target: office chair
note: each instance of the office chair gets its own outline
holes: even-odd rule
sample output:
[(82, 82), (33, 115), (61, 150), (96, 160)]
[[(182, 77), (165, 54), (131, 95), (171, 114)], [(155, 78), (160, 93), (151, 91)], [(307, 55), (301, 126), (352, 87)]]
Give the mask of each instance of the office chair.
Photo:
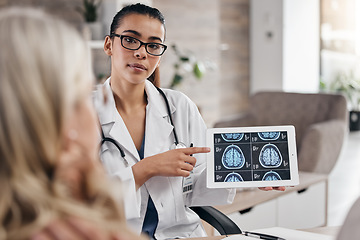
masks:
[(196, 206), (198, 207), (190, 207), (194, 212), (198, 214), (199, 217), (206, 222), (216, 229), (221, 235), (240, 234), (242, 233), (241, 229), (227, 216), (218, 210), (213, 207), (209, 206), (204, 206), (200, 207)]

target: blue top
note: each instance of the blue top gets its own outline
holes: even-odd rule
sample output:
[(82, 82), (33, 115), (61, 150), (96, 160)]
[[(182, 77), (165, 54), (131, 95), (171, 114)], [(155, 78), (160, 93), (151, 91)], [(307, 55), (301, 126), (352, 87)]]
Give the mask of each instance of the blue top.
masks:
[[(149, 196), (147, 208), (142, 228), (142, 232), (148, 235), (153, 239), (155, 239), (154, 234), (158, 224), (158, 214), (154, 204), (152, 200), (150, 194)], [(139, 156), (141, 160), (144, 158), (144, 150), (145, 140), (145, 136), (144, 136), (140, 150), (138, 150)]]

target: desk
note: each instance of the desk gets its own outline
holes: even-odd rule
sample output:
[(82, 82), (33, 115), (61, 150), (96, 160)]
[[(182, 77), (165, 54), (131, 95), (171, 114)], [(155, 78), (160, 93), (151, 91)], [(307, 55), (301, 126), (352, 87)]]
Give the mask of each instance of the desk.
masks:
[[(285, 192), (277, 191), (263, 191), (256, 188), (247, 190), (238, 191), (232, 204), (228, 205), (214, 206), (219, 210), (230, 217), (242, 229), (248, 230), (273, 227), (277, 226), (295, 229), (303, 229), (326, 226), (327, 222), (327, 199), (328, 179), (327, 175), (307, 172), (299, 172), (299, 185), (292, 187), (288, 187)], [(204, 222), (205, 228), (209, 236), (214, 235), (211, 227)], [(243, 212), (250, 209), (252, 210), (248, 213), (239, 214), (239, 210)], [(308, 189), (303, 193), (299, 194), (297, 193)], [(311, 207), (315, 209), (314, 211)]]
[[(334, 227), (324, 227), (308, 229), (303, 229), (300, 231), (305, 231), (310, 232), (322, 234), (336, 237), (340, 228), (341, 227), (336, 226)], [(186, 238), (189, 240), (217, 240), (225, 238), (226, 236), (222, 235), (224, 236), (213, 236), (209, 237), (191, 238)]]
[(304, 231), (316, 233), (327, 235), (333, 236), (337, 236), (338, 233), (341, 227), (339, 226), (331, 226), (329, 227), (323, 227), (308, 229), (302, 229), (302, 231)]

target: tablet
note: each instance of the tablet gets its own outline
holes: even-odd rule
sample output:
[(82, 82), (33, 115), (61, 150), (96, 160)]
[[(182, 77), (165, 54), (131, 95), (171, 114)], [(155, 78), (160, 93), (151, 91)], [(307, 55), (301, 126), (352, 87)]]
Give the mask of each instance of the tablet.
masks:
[(294, 126), (285, 125), (287, 126), (242, 127), (228, 128), (213, 128), (207, 130), (207, 146), (212, 149), (207, 155), (207, 187), (212, 188), (223, 188), (281, 186), (291, 186), (298, 185), (299, 181), (296, 149), (295, 130)]

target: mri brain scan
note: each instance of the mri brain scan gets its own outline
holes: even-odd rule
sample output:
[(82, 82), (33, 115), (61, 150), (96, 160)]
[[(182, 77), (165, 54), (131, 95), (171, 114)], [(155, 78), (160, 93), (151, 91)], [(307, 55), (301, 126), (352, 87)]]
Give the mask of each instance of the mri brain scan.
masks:
[(224, 140), (224, 141), (229, 142), (235, 142), (239, 141), (243, 138), (244, 134), (242, 133), (224, 133), (226, 134), (221, 134), (221, 135)]
[(245, 163), (245, 159), (244, 155), (242, 151), (239, 146), (234, 145), (230, 145), (228, 146), (227, 146), (223, 154), (222, 159), (222, 163), (225, 168), (230, 169), (239, 169), (243, 167)]
[(274, 168), (279, 167), (282, 163), (282, 157), (280, 152), (278, 148), (273, 144), (265, 144), (261, 150), (259, 157), (259, 161), (261, 165), (265, 168)]
[(265, 181), (274, 181), (281, 180), (281, 179), (280, 175), (276, 172), (272, 171), (268, 171), (270, 172), (265, 173), (262, 180)]
[(280, 132), (259, 132), (258, 135), (262, 140), (277, 140), (279, 138), (280, 134)]
[(243, 180), (243, 179), (240, 174), (236, 173), (229, 173), (225, 178), (224, 182), (242, 182)]

